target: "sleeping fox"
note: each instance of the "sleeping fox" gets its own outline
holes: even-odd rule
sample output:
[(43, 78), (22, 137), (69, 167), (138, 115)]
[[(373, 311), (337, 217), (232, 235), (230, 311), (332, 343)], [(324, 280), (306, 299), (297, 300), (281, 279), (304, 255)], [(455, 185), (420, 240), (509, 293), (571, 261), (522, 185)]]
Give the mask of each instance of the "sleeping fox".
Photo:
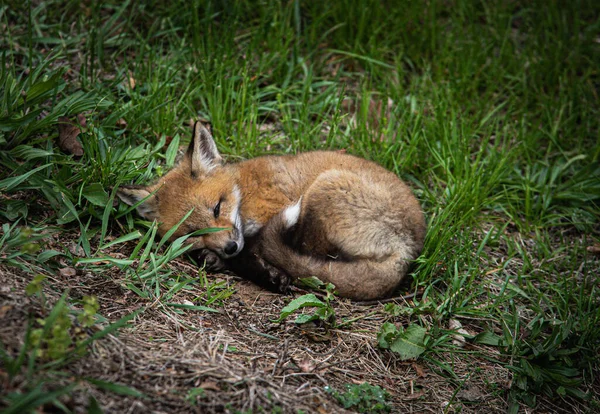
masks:
[(216, 269), (227, 267), (240, 273), (257, 273), (254, 278), (267, 278), (267, 282), (281, 288), (297, 278), (315, 276), (324, 282), (334, 284), (339, 295), (356, 300), (368, 300), (386, 297), (393, 293), (407, 272), (409, 265), (421, 253), (426, 230), (425, 220), (419, 204), (409, 188), (394, 174), (370, 161), (338, 152), (317, 151), (288, 156), (264, 156), (237, 163), (224, 163), (211, 134), (199, 121), (195, 123), (191, 142), (182, 161), (166, 175), (149, 187), (123, 186), (118, 192), (119, 199), (132, 206), (145, 199), (136, 209), (144, 219), (160, 221), (158, 233), (164, 234), (192, 210), (191, 214), (174, 234), (174, 238), (205, 228), (219, 227), (225, 230), (188, 239), (195, 249), (201, 249), (208, 265)]

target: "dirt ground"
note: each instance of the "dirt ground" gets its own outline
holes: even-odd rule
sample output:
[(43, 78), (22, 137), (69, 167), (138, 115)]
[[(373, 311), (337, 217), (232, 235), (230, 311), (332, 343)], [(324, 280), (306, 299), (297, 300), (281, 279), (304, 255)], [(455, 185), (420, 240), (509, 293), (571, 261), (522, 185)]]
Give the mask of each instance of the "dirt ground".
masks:
[[(52, 380), (45, 386), (48, 390), (68, 382), (78, 382), (75, 391), (60, 401), (71, 411), (86, 413), (92, 395), (106, 413), (270, 412), (309, 413), (347, 412), (327, 390), (327, 386), (342, 391), (345, 384), (360, 384), (365, 382), (385, 388), (389, 393), (392, 412), (403, 413), (452, 412), (475, 413), (501, 413), (507, 410), (506, 396), (512, 380), (511, 372), (500, 364), (472, 355), (481, 345), (468, 343), (458, 353), (436, 353), (439, 367), (420, 361), (401, 361), (395, 353), (377, 348), (377, 333), (383, 322), (391, 320), (382, 303), (359, 303), (337, 298), (334, 305), (338, 321), (357, 319), (339, 329), (327, 329), (317, 326), (295, 326), (292, 316), (280, 324), (274, 321), (293, 296), (272, 293), (233, 275), (208, 275), (208, 281), (222, 280), (235, 292), (218, 306), (211, 304), (219, 313), (187, 310), (176, 313), (172, 308), (166, 309), (161, 301), (143, 299), (125, 286), (128, 282), (116, 267), (102, 275), (77, 267), (72, 271), (58, 271), (44, 283), (45, 306), (38, 296), (26, 296), (25, 289), (32, 277), (18, 268), (2, 266), (0, 270), (0, 337), (9, 355), (16, 357), (23, 344), (28, 321), (45, 316), (64, 291), (73, 301), (94, 294), (100, 305), (99, 313), (111, 323), (140, 308), (145, 309), (125, 328), (93, 343), (90, 352), (69, 362), (57, 372), (46, 373)], [(141, 397), (108, 392), (92, 385), (82, 378), (89, 378), (125, 385), (145, 395)], [(190, 305), (205, 292), (194, 283), (170, 301)], [(0, 369), (0, 383), (7, 392), (23, 391), (24, 376), (9, 383), (6, 370)], [(541, 401), (536, 412), (575, 412), (566, 400), (561, 408), (549, 402)], [(176, 259), (170, 264), (179, 274), (197, 274), (197, 269), (185, 259)], [(410, 305), (410, 299), (399, 297), (391, 301)], [(444, 363), (457, 375), (452, 380), (445, 370)], [(396, 316), (393, 321), (399, 325), (409, 321)], [(488, 348), (484, 354), (493, 357), (497, 350)], [(307, 292), (295, 287), (293, 297)], [(469, 320), (462, 320), (463, 326), (469, 331)], [(95, 325), (88, 334), (103, 327)], [(428, 325), (437, 323), (429, 318)]]

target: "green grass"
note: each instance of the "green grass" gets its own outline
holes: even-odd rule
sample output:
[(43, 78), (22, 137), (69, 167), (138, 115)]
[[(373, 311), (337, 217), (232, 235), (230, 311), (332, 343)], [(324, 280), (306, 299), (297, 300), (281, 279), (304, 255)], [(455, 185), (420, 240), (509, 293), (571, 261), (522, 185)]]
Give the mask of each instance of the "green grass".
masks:
[[(520, 404), (535, 405), (537, 396), (569, 397), (592, 407), (600, 403), (591, 388), (598, 374), (600, 338), (599, 259), (585, 248), (600, 242), (600, 203), (599, 6), (593, 0), (568, 2), (504, 1), (401, 2), (364, 0), (326, 2), (274, 1), (249, 2), (201, 1), (97, 2), (57, 1), (9, 1), (0, 7), (2, 65), (0, 75), (0, 220), (4, 222), (0, 244), (0, 263), (19, 266), (34, 275), (54, 268), (56, 256), (78, 261), (70, 252), (45, 248), (44, 236), (76, 231), (88, 271), (99, 272), (116, 265), (129, 275), (129, 288), (142, 297), (158, 299), (164, 303), (187, 284), (169, 269), (169, 261), (185, 252), (182, 242), (163, 250), (153, 243), (153, 229), (138, 233), (138, 219), (124, 205), (113, 205), (116, 186), (126, 183), (146, 183), (173, 164), (178, 143), (188, 140), (190, 119), (210, 120), (219, 148), (231, 159), (326, 148), (339, 149), (377, 161), (410, 183), (425, 208), (429, 228), (425, 249), (415, 269), (412, 289), (424, 289), (409, 314), (429, 330), (430, 341), (423, 360), (454, 383), (461, 383), (439, 355), (454, 351), (446, 321), (457, 317), (481, 320), (479, 327), (500, 337), (500, 354), (493, 363), (509, 366), (514, 376), (508, 401), (513, 411)], [(57, 146), (58, 117), (84, 114), (87, 122), (79, 135), (85, 154), (76, 160)], [(107, 260), (102, 248), (110, 242), (133, 246), (129, 258)], [(393, 101), (392, 110), (373, 121), (369, 101)], [(227, 290), (213, 289), (219, 296), (218, 302), (227, 300)]]

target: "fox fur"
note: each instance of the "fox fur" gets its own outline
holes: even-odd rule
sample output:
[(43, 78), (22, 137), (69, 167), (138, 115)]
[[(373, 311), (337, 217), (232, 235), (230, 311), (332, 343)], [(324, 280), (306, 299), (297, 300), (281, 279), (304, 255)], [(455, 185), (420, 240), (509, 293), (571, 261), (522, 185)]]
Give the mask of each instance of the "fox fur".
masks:
[(160, 221), (158, 233), (164, 234), (192, 209), (191, 215), (174, 233), (173, 238), (207, 227), (220, 227), (228, 229), (188, 239), (214, 269), (227, 267), (239, 273), (245, 273), (281, 288), (298, 278), (315, 276), (324, 282), (334, 284), (339, 295), (357, 300), (373, 300), (391, 295), (405, 276), (411, 262), (421, 254), (426, 231), (425, 220), (419, 203), (407, 185), (394, 174), (373, 162), (339, 152), (317, 151), (288, 156), (265, 156), (234, 163), (224, 163), (210, 132), (198, 121), (194, 127), (193, 138), (182, 161), (166, 175), (148, 187), (122, 186), (117, 194), (126, 204), (137, 205), (138, 214), (147, 219)]

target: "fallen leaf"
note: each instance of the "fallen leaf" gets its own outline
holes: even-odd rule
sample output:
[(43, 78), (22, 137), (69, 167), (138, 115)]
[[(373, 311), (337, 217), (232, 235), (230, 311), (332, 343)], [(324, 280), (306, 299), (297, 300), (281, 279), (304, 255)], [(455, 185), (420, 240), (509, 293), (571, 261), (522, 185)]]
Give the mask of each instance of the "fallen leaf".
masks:
[(199, 388), (205, 389), (206, 390), (221, 391), (221, 389), (216, 382), (205, 381), (199, 385)]
[(59, 271), (60, 275), (64, 277), (71, 277), (76, 275), (76, 271), (74, 268), (70, 267), (65, 267), (67, 268), (61, 268)]
[(71, 254), (78, 257), (83, 257), (85, 256), (85, 252), (83, 248), (80, 246), (74, 243), (71, 243), (68, 248)]
[(477, 387), (474, 386), (462, 389), (456, 394), (457, 398), (463, 401), (474, 402), (483, 400), (485, 398), (485, 394)]
[(80, 127), (84, 128), (87, 126), (87, 122), (86, 118), (84, 114), (78, 114), (77, 116), (77, 120), (80, 126)]
[(459, 321), (455, 319), (449, 319), (449, 330), (455, 330), (457, 334), (453, 334), (452, 337), (453, 338), (452, 343), (456, 346), (460, 347), (464, 347), (466, 341), (465, 336), (470, 336), (469, 332), (464, 329)]
[(600, 244), (593, 244), (595, 245), (589, 246), (585, 249), (589, 252), (588, 253), (596, 255), (600, 255)]
[(4, 318), (8, 312), (9, 311), (13, 308), (12, 307), (11, 305), (5, 305), (1, 307), (0, 308), (0, 318)]
[(425, 390), (422, 390), (415, 393), (411, 394), (410, 394), (407, 396), (403, 396), (402, 399), (406, 401), (409, 401), (418, 399), (425, 395)]
[(130, 70), (129, 72), (128, 81), (130, 89), (132, 90), (135, 89), (136, 85), (136, 81), (134, 77), (133, 78), (133, 74)]
[(72, 154), (78, 157), (82, 156), (84, 152), (81, 143), (77, 139), (77, 138), (81, 131), (79, 127), (67, 117), (63, 116), (58, 118), (58, 130), (59, 128), (58, 142), (59, 146), (64, 152)]
[(298, 364), (299, 369), (300, 368), (302, 372), (307, 373), (311, 372), (315, 369), (315, 365), (311, 359), (307, 357), (307, 358), (302, 359)]
[(412, 363), (412, 366), (413, 368), (416, 372), (418, 377), (425, 377), (426, 375), (426, 374), (423, 369), (420, 365), (416, 363)]

